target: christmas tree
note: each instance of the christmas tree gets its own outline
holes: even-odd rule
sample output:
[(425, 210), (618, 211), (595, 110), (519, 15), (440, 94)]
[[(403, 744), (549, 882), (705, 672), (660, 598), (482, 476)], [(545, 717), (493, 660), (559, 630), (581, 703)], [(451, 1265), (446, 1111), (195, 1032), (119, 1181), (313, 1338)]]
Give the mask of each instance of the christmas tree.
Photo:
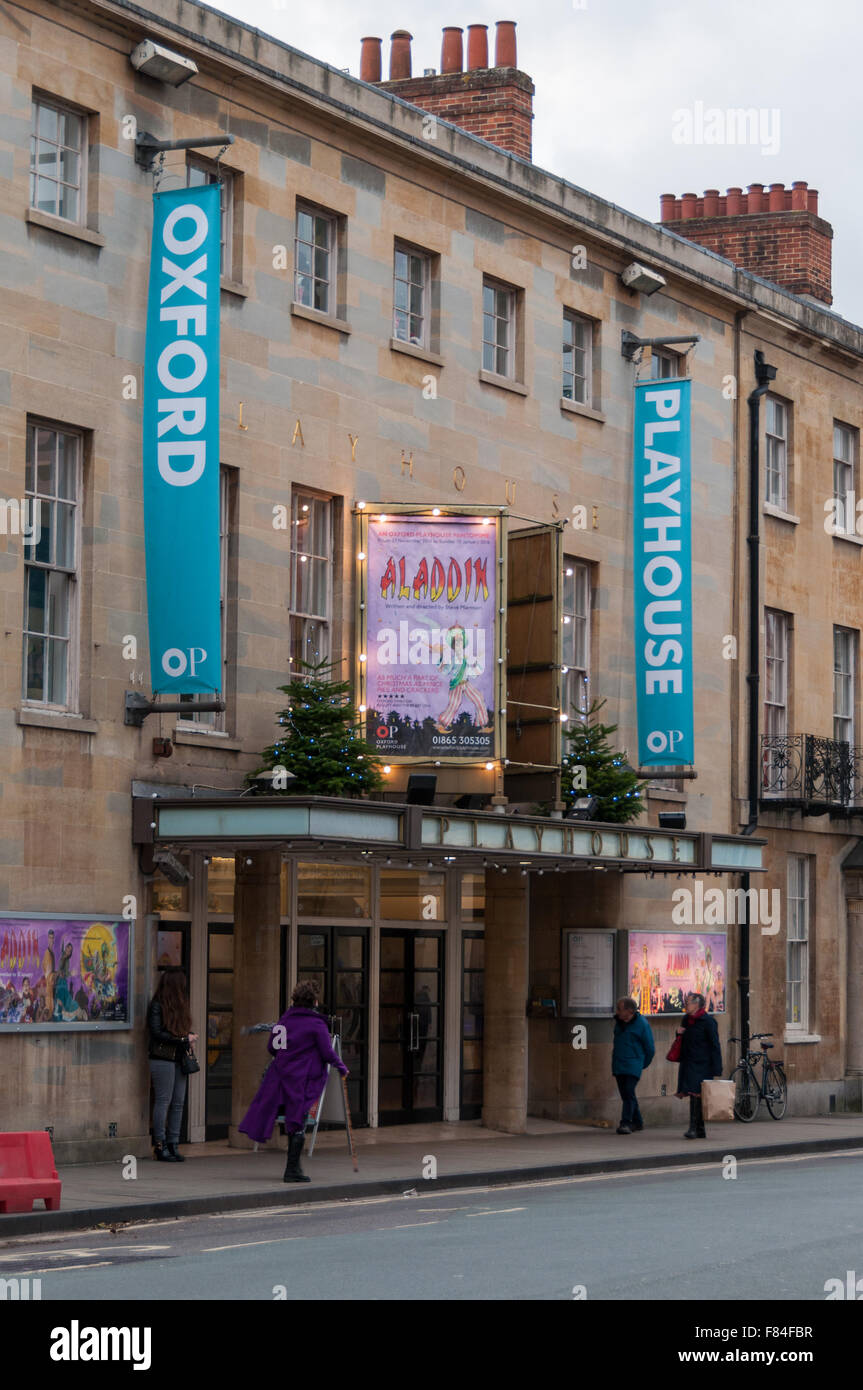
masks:
[(608, 740), (617, 730), (618, 725), (605, 725), (598, 719), (599, 712), (606, 703), (594, 700), (587, 711), (579, 714), (564, 733), (570, 748), (562, 760), (561, 795), (568, 807), (578, 797), (593, 796), (599, 800), (599, 807), (593, 819), (620, 824), (634, 819), (644, 811), (642, 796), (647, 784), (640, 781), (626, 760), (626, 752), (616, 752)]
[[(353, 796), (381, 787), (382, 778), (376, 752), (363, 736), (357, 713), (350, 699), (350, 682), (331, 679), (331, 662), (313, 664), (301, 662), (302, 674), (280, 688), (290, 702), (279, 712), (278, 719), (282, 731), (275, 743), (263, 750), (264, 765), (246, 778), (250, 785), (262, 770), (275, 770), (272, 793)], [(279, 767), (294, 775), (283, 786), (279, 786)]]

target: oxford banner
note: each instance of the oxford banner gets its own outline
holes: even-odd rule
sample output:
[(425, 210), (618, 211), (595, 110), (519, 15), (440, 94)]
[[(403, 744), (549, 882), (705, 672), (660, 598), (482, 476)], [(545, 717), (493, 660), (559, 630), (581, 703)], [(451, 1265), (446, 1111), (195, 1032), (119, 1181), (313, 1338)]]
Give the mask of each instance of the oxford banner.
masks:
[(220, 185), (155, 193), (148, 307), (143, 414), (143, 483), (150, 660), (153, 692), (204, 693), (221, 691), (220, 553), (219, 532), (219, 389)]
[(672, 766), (694, 763), (693, 692), (692, 688), (690, 380), (640, 382), (635, 388), (634, 457), (634, 600), (639, 758), (641, 766)]

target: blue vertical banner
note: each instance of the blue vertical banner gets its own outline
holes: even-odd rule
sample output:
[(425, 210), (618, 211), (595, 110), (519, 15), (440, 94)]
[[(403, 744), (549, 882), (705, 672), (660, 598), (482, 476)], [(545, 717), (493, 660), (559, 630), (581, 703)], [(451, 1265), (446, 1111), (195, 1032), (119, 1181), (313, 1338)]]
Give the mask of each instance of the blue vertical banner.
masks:
[(674, 766), (694, 763), (694, 736), (692, 662), (691, 460), (691, 383), (687, 378), (639, 383), (635, 386), (634, 463), (634, 618), (639, 756), (641, 766)]
[(221, 692), (220, 548), (219, 535), (219, 440), (220, 184), (191, 189), (183, 188), (154, 194), (154, 218), (149, 287), (143, 411), (143, 485), (151, 679), (154, 694)]

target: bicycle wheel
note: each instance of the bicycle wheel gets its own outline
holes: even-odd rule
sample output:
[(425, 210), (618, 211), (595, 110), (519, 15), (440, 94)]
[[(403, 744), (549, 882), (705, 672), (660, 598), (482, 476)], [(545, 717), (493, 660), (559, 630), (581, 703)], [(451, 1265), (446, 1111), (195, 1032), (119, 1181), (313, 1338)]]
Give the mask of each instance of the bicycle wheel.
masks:
[(765, 1098), (769, 1112), (776, 1121), (784, 1117), (787, 1105), (787, 1082), (783, 1069), (777, 1064), (772, 1064), (768, 1074)]
[(746, 1123), (754, 1121), (758, 1112), (760, 1101), (760, 1092), (757, 1080), (751, 1069), (743, 1064), (739, 1064), (732, 1073), (731, 1079), (735, 1084), (735, 1093), (734, 1110), (735, 1118)]

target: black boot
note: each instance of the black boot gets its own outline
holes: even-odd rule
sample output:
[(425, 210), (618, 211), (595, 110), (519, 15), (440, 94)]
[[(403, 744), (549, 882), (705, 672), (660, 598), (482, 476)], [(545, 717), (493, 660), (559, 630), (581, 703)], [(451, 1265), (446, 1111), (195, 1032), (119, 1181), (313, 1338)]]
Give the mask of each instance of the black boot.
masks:
[(696, 1138), (706, 1138), (706, 1134), (703, 1111), (703, 1105), (701, 1097), (696, 1097), (695, 1103)]
[(174, 1161), (179, 1162), (185, 1162), (185, 1157), (179, 1151), (177, 1142), (167, 1141), (165, 1146)]
[(153, 1141), (153, 1152), (154, 1160), (159, 1161), (175, 1162), (177, 1160), (168, 1145), (162, 1141)]
[(289, 1134), (287, 1163), (283, 1177), (283, 1182), (310, 1182), (310, 1178), (303, 1173), (300, 1164), (300, 1157), (304, 1148), (305, 1134), (304, 1129)]
[(700, 1108), (700, 1101), (698, 1097), (690, 1096), (690, 1113), (689, 1128), (685, 1133), (683, 1137), (690, 1139), (694, 1139), (698, 1137), (703, 1137), (703, 1122), (702, 1125), (702, 1135), (698, 1134), (698, 1111), (696, 1107)]

